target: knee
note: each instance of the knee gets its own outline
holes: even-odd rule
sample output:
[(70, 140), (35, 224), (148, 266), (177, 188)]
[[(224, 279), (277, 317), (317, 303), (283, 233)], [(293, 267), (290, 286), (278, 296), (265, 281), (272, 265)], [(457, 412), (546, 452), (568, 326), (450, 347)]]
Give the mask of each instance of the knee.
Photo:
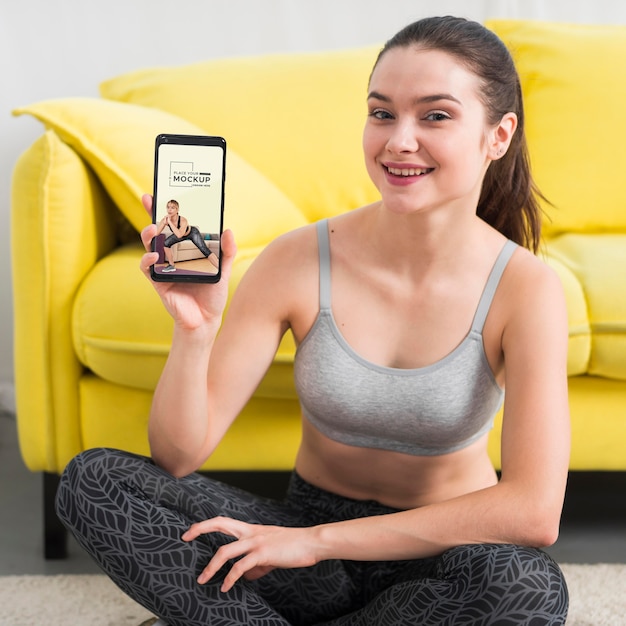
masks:
[(116, 473), (116, 469), (140, 459), (128, 453), (112, 449), (102, 448), (93, 448), (80, 453), (69, 462), (61, 476), (55, 499), (56, 512), (60, 519), (66, 526), (73, 527), (90, 502), (98, 500), (107, 490), (107, 485), (113, 480)]
[(510, 610), (515, 609), (521, 615), (531, 616), (539, 618), (544, 617), (546, 621), (535, 623), (556, 624), (564, 623), (568, 608), (569, 598), (566, 581), (561, 570), (554, 560), (543, 551), (533, 548), (511, 545), (488, 544), (480, 545), (460, 546), (445, 553), (443, 559), (448, 576), (462, 581), (466, 592), (474, 593), (476, 601), (485, 601), (489, 596), (500, 605), (496, 613), (505, 606)]
[(70, 460), (63, 472), (61, 476), (55, 498), (55, 507), (57, 515), (66, 527), (71, 528), (75, 525), (77, 512), (81, 509), (78, 503), (82, 496), (82, 484), (84, 477), (85, 469), (92, 461), (96, 452), (95, 450), (89, 450), (79, 454)]

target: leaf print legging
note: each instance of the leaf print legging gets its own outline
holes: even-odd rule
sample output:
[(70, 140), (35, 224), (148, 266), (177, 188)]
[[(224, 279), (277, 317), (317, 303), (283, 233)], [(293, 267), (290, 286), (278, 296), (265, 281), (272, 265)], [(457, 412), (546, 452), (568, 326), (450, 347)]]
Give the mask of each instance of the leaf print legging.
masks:
[(178, 480), (144, 457), (108, 448), (84, 451), (70, 462), (62, 477), (57, 495), (57, 512), (63, 522), (104, 571), (125, 593), (172, 626), (295, 626), (314, 625), (338, 626), (547, 625), (565, 624), (569, 597), (562, 572), (550, 557), (540, 550), (510, 545), (469, 545), (452, 548), (438, 557), (419, 560), (383, 562), (323, 561), (313, 567), (273, 571), (256, 581), (241, 580), (227, 593), (220, 592), (220, 572), (212, 582), (200, 586), (195, 580), (218, 547), (233, 539), (218, 533), (203, 536), (187, 544), (180, 537), (193, 522), (223, 515), (254, 523), (299, 527), (395, 512), (373, 501), (355, 501), (318, 489), (293, 474), (285, 501), (281, 502), (258, 497), (195, 473)]

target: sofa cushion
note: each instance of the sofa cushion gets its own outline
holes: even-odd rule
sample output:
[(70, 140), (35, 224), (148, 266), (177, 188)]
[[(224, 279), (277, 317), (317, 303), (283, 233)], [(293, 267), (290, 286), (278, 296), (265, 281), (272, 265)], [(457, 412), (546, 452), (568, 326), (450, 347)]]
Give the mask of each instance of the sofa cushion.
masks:
[(223, 134), (235, 150), (285, 192), (306, 214), (310, 222), (377, 200), (377, 194), (366, 172), (361, 147), (361, 136), (367, 113), (366, 102), (368, 78), (380, 46), (372, 46), (361, 49), (315, 53), (283, 54), (213, 60), (184, 66), (143, 69), (111, 79), (101, 85), (101, 93), (105, 98), (162, 109), (189, 120), (212, 134)]
[(140, 244), (130, 244), (116, 249), (97, 263), (83, 282), (75, 298), (72, 316), (72, 336), (77, 356), (83, 365), (106, 380), (127, 386), (148, 390), (154, 389), (168, 355), (173, 327), (173, 321), (162, 305), (156, 292), (138, 269), (142, 250)]
[[(255, 397), (243, 409), (215, 451), (201, 468), (205, 470), (273, 470), (290, 471), (293, 467), (301, 433), (298, 399), (271, 400)], [(92, 375), (86, 375), (80, 381), (79, 387), (81, 408), (80, 415), (80, 428), (82, 436), (81, 449), (104, 446), (122, 449), (145, 455), (150, 455), (147, 433), (148, 418), (153, 394), (112, 384)], [(63, 458), (63, 467), (71, 457)]]
[[(201, 128), (177, 116), (150, 108), (92, 98), (70, 98), (46, 101), (17, 109), (14, 114), (31, 114), (53, 130), (85, 160), (96, 173), (115, 203), (138, 231), (150, 222), (140, 200), (142, 194), (152, 190), (155, 136), (160, 133), (206, 134)], [(303, 215), (284, 194), (230, 148), (227, 155), (226, 203), (224, 219), (226, 226), (233, 229), (238, 244), (245, 247), (263, 245), (282, 233), (308, 223)]]
[(588, 374), (622, 380), (626, 380), (626, 288), (626, 234), (583, 235), (575, 234), (566, 234), (556, 238), (550, 242), (550, 253), (570, 269), (577, 279), (585, 296), (592, 336)]
[(592, 338), (585, 294), (577, 277), (568, 266), (561, 259), (558, 252), (552, 253), (551, 241), (546, 247), (543, 256), (544, 261), (557, 273), (563, 286), (568, 314), (568, 351), (567, 372), (569, 376), (581, 375), (587, 373), (590, 359)]
[[(72, 337), (76, 354), (82, 364), (103, 380), (126, 387), (150, 391), (154, 390), (166, 360), (171, 342), (173, 323), (154, 290), (138, 269), (140, 258), (143, 252), (140, 243), (119, 247), (96, 263), (81, 285), (75, 298), (72, 314)], [(291, 366), (295, 349), (292, 336), (289, 332), (281, 343), (273, 364), (255, 394), (256, 398), (296, 399)], [(231, 290), (237, 285), (243, 274), (259, 252), (261, 248), (245, 250), (236, 257), (232, 273)]]
[(525, 105), (528, 141), (534, 174), (540, 188), (555, 207), (545, 206), (553, 221), (545, 224), (545, 233), (553, 235), (561, 232), (622, 231), (626, 230), (626, 187), (623, 183), (622, 162), (623, 145), (626, 134), (626, 120), (621, 103), (626, 102), (626, 81), (623, 76), (626, 65), (626, 26), (569, 24), (514, 20), (490, 20), (485, 24), (498, 34), (510, 48), (520, 74)]

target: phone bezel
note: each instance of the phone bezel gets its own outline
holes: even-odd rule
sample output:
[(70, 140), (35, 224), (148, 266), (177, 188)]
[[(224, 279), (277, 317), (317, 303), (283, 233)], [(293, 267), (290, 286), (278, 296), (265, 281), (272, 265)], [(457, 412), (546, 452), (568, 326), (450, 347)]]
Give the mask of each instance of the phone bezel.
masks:
[[(204, 283), (217, 283), (221, 278), (222, 255), (221, 240), (223, 234), (225, 197), (226, 165), (226, 141), (223, 137), (214, 135), (192, 135), (161, 133), (155, 139), (153, 185), (152, 223), (157, 224), (157, 210), (159, 199), (158, 181), (159, 151), (160, 146), (164, 144), (173, 145), (183, 145), (217, 147), (222, 148), (221, 185), (219, 223), (219, 267), (216, 274), (204, 274), (200, 273), (191, 275), (170, 273), (164, 274), (155, 271), (155, 266), (151, 266), (151, 278), (156, 282)], [(154, 238), (151, 247), (152, 252), (156, 252), (156, 238)]]

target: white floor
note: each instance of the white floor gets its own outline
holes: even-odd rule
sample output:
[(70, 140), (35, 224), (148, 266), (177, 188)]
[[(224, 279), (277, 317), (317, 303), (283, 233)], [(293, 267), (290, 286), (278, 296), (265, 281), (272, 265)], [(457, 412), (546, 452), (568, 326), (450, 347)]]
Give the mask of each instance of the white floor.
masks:
[[(19, 455), (14, 417), (9, 413), (0, 411), (0, 575), (99, 573), (98, 569), (76, 544), (70, 541), (68, 559), (45, 561), (42, 545), (42, 477), (26, 470)], [(560, 563), (626, 563), (626, 473), (572, 475), (564, 513), (560, 539), (549, 551)]]

